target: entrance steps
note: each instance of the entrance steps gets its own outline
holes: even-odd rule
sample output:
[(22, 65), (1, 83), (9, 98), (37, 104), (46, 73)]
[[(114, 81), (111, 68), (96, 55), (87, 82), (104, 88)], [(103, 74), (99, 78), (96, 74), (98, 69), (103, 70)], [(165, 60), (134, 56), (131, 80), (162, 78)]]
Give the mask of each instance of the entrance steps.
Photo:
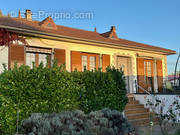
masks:
[(153, 120), (151, 121), (156, 122), (157, 122), (157, 119), (153, 113), (148, 110), (150, 109), (144, 108), (144, 105), (139, 103), (139, 102), (137, 99), (136, 101), (134, 97), (131, 93), (131, 95), (128, 95), (128, 103), (125, 108), (125, 115), (130, 123), (131, 123), (135, 126), (140, 125), (150, 125), (151, 119), (152, 114), (153, 116)]

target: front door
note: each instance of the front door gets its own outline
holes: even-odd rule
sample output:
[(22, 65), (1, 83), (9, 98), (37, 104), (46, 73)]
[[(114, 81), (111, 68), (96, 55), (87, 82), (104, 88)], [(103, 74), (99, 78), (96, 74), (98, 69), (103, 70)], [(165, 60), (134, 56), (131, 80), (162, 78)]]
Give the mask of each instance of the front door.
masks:
[(124, 72), (126, 84), (126, 88), (128, 93), (130, 93), (130, 58), (126, 57), (122, 57), (118, 56), (117, 59), (117, 68), (120, 69), (121, 68)]

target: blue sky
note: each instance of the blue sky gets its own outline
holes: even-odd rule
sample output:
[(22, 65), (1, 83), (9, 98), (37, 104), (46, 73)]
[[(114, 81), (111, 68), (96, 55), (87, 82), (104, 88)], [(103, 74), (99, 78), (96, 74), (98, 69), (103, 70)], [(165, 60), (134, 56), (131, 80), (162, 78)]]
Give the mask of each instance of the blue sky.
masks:
[[(22, 0), (13, 1), (11, 0), (1, 1), (1, 10), (6, 14), (9, 12), (21, 10), (30, 9), (34, 12), (42, 11), (49, 12), (58, 12), (65, 13), (63, 12), (76, 13), (83, 13), (87, 12), (89, 13), (93, 13), (93, 17), (90, 19), (62, 19), (56, 20), (56, 23), (67, 26), (83, 29), (89, 30), (93, 30), (96, 25), (97, 31), (101, 33), (109, 30), (112, 25), (116, 25), (118, 36), (122, 38), (135, 41), (158, 46), (163, 47), (174, 50), (180, 53), (180, 0), (113, 0), (109, 1), (95, 0), (58, 0), (53, 0), (49, 1), (43, 0), (32, 0), (28, 1)], [(168, 56), (168, 72), (170, 73), (174, 72), (174, 68), (177, 57), (177, 54), (172, 56)], [(177, 68), (180, 69), (180, 63)]]

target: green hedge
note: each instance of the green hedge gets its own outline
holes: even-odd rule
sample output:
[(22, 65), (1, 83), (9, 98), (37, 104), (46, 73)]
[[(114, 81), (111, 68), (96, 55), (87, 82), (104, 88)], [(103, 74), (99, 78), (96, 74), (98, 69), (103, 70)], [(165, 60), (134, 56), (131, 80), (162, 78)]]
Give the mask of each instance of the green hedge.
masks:
[[(107, 107), (111, 109), (115, 109), (121, 111), (123, 111), (124, 108), (128, 100), (127, 101), (126, 92), (126, 87), (123, 75), (123, 72), (118, 70), (115, 70), (115, 68), (109, 68), (111, 67), (107, 68), (107, 72), (101, 72), (101, 70), (96, 71), (92, 72), (91, 71), (79, 72), (76, 71), (71, 74), (78, 80), (76, 80), (78, 84), (80, 84), (84, 86), (84, 90), (80, 92), (80, 107), (84, 112), (89, 113), (89, 112), (99, 110)], [(116, 79), (117, 76), (121, 78), (117, 79), (119, 78)], [(121, 82), (118, 81), (120, 80)]]
[(17, 116), (16, 112), (19, 110), (19, 122), (28, 117), (33, 113), (46, 113), (59, 112), (69, 110), (79, 109), (87, 113), (91, 111), (99, 110), (106, 107), (117, 110), (122, 111), (127, 101), (125, 86), (122, 72), (117, 72), (117, 74), (121, 75), (121, 85), (119, 85), (117, 79), (115, 79), (113, 74), (114, 70), (109, 68), (107, 74), (100, 71), (89, 72), (91, 71), (79, 72), (75, 71), (70, 73), (70, 72), (65, 71), (63, 66), (60, 67), (59, 68), (55, 62), (51, 68), (45, 67), (42, 64), (38, 67), (34, 67), (31, 69), (27, 66), (15, 67), (14, 69), (9, 71), (5, 70), (0, 76), (0, 134), (10, 134), (15, 133)]

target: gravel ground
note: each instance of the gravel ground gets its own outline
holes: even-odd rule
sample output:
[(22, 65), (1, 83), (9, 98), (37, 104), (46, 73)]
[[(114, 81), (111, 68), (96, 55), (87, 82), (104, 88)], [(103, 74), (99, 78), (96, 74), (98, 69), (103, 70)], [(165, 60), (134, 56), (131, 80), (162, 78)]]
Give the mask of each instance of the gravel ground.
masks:
[[(139, 135), (162, 135), (161, 130), (159, 125), (154, 125), (152, 129), (151, 128), (150, 126), (141, 126), (135, 127), (136, 134)], [(168, 132), (169, 130), (170, 135), (174, 135), (174, 133), (176, 130), (176, 129), (180, 128), (180, 124), (175, 127), (169, 127)]]

